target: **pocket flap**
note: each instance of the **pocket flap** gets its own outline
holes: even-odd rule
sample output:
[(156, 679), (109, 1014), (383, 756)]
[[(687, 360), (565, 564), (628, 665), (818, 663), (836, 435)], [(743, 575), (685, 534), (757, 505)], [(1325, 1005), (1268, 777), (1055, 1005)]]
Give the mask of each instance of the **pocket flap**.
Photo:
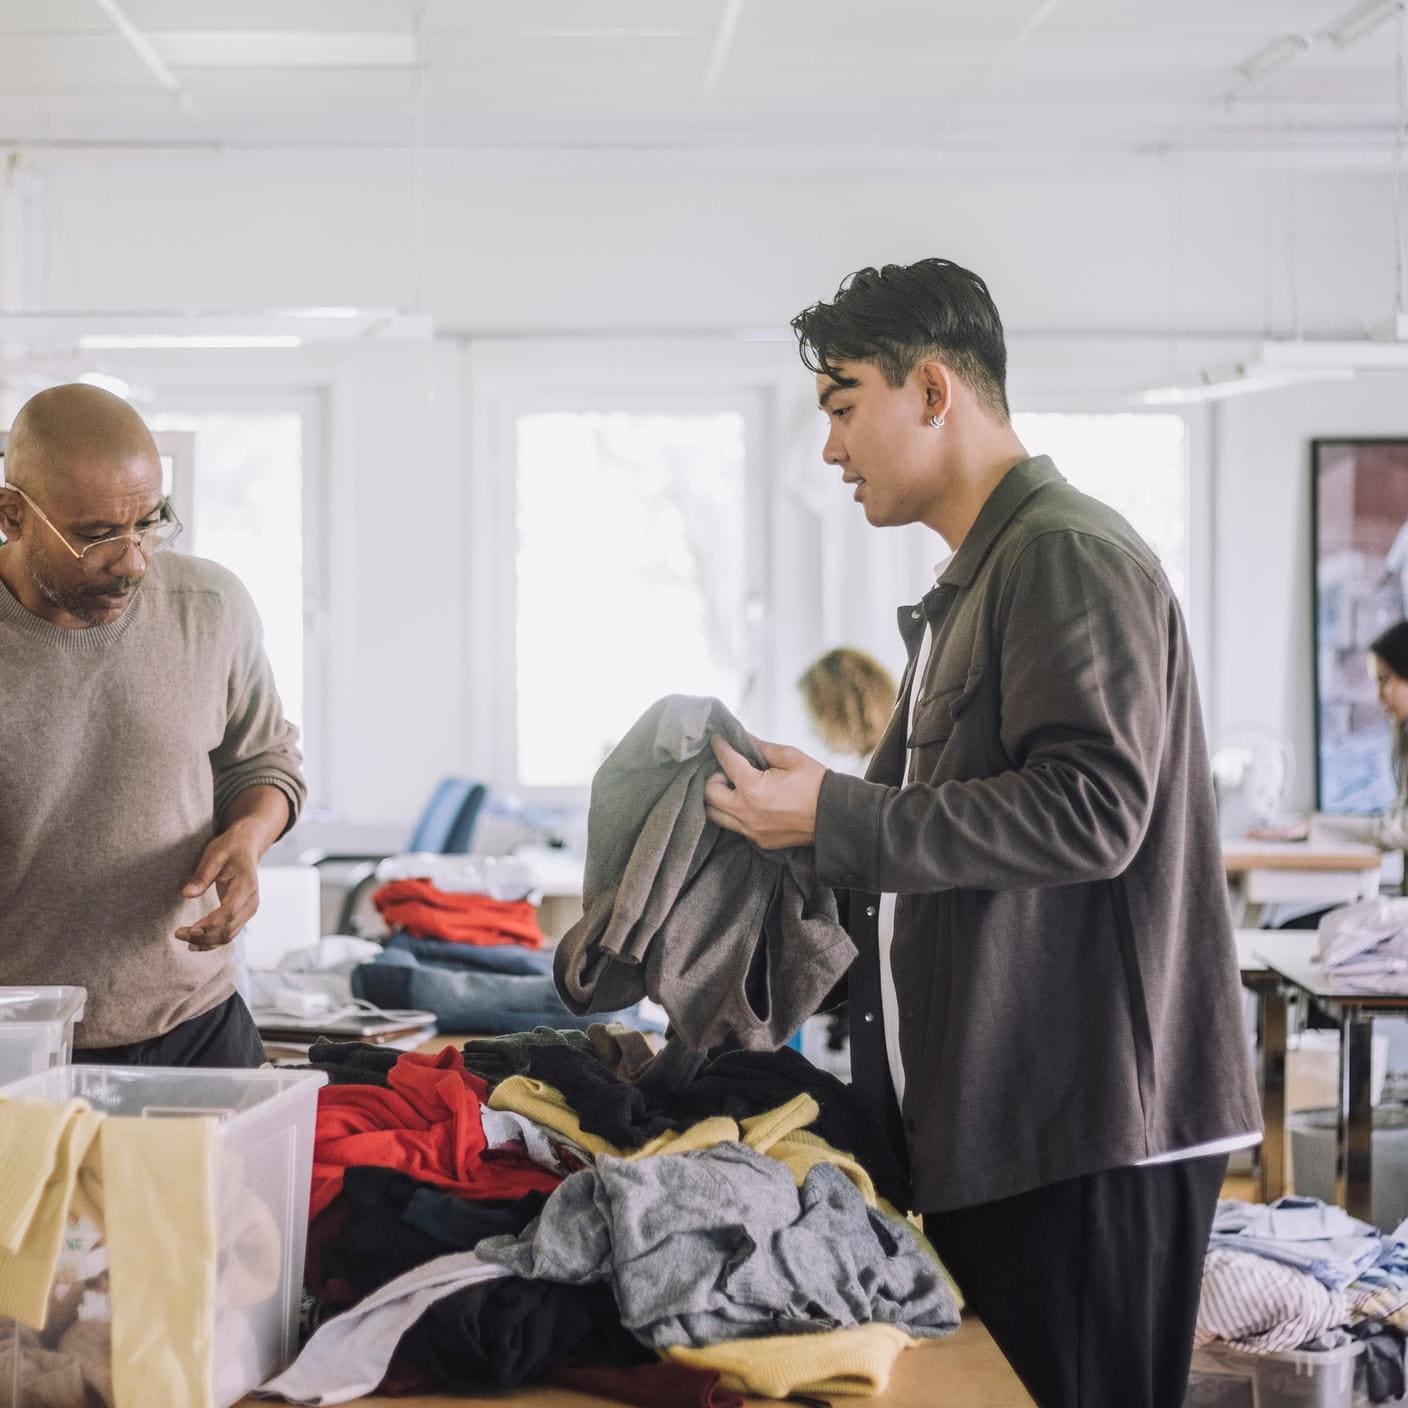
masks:
[(970, 670), (962, 684), (938, 687), (918, 701), (907, 745), (912, 748), (941, 741), (951, 733), (956, 721), (976, 696), (981, 686), (985, 673), (984, 667), (980, 665)]

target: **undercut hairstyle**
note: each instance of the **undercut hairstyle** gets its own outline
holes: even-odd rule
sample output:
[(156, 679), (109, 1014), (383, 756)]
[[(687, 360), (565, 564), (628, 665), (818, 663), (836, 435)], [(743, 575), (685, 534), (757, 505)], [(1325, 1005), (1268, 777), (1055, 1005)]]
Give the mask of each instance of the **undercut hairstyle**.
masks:
[(839, 363), (861, 361), (876, 365), (891, 387), (900, 387), (915, 368), (928, 360), (941, 361), (971, 388), (984, 408), (1005, 422), (1010, 416), (1006, 393), (1006, 346), (1001, 319), (983, 278), (952, 261), (932, 257), (913, 264), (863, 268), (844, 279), (832, 301), (818, 302), (797, 315), (790, 323), (798, 338), (801, 358), (809, 369), (847, 387), (857, 382), (838, 373)]

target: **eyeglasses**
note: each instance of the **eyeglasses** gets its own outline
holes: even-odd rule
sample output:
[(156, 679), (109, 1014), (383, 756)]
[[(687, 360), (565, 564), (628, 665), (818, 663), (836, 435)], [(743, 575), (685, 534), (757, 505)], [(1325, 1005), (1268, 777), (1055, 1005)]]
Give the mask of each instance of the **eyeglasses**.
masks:
[(172, 509), (168, 498), (163, 498), (155, 510), (161, 515), (159, 521), (134, 533), (115, 535), (75, 548), (32, 499), (14, 484), (4, 485), (18, 494), (59, 539), (75, 559), (93, 566), (113, 566), (128, 552), (127, 544), (133, 541), (148, 560), (156, 553), (170, 546), (182, 531), (182, 525)]

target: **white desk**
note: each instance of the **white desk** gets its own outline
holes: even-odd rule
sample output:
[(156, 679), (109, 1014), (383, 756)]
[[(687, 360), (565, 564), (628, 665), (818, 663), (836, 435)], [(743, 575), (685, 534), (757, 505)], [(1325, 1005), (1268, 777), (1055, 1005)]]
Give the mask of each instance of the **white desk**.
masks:
[(583, 913), (582, 900), (584, 881), (584, 858), (581, 854), (544, 846), (521, 846), (512, 853), (515, 858), (527, 864), (533, 886), (543, 895), (538, 917), (545, 937), (550, 943), (559, 940)]
[(1383, 855), (1373, 846), (1348, 843), (1276, 842), (1238, 839), (1223, 841), (1223, 862), (1230, 889), (1234, 923), (1241, 928), (1257, 928), (1263, 905), (1277, 903), (1317, 905), (1327, 908), (1378, 895)]
[[(1340, 1105), (1337, 1136), (1336, 1201), (1354, 1216), (1370, 1221), (1372, 1204), (1372, 1026), (1375, 1016), (1408, 1016), (1408, 989), (1400, 993), (1366, 992), (1326, 973), (1313, 959), (1319, 940), (1317, 933), (1267, 933), (1255, 954), (1279, 980), (1279, 996), (1265, 999), (1272, 1022), (1261, 1069), (1263, 1116), (1269, 1130), (1277, 1100), (1284, 1111), (1284, 1090), (1277, 1088), (1277, 1078), (1284, 1075), (1285, 991), (1299, 989), (1340, 1021)], [(1264, 1150), (1265, 1181), (1272, 1189), (1283, 1187), (1283, 1145), (1279, 1142)]]

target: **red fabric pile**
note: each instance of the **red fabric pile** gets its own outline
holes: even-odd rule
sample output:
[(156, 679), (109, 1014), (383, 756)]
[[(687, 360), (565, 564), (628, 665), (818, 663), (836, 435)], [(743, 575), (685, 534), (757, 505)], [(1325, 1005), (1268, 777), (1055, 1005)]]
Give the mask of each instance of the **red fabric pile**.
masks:
[(471, 1198), (515, 1198), (532, 1191), (552, 1192), (562, 1181), (559, 1176), (510, 1150), (486, 1151), (480, 1109), (488, 1094), (486, 1083), (465, 1069), (461, 1053), (451, 1046), (434, 1055), (403, 1053), (387, 1076), (391, 1089), (368, 1085), (328, 1085), (319, 1092), (310, 1207), (312, 1218), (324, 1210), (341, 1191), (343, 1168), (364, 1165), (392, 1168)]
[(443, 892), (427, 880), (395, 880), (383, 885), (372, 894), (373, 903), (390, 929), (402, 929), (416, 938), (430, 938), (482, 946), (513, 944), (533, 948), (542, 947), (543, 939), (536, 908), (526, 900), (501, 902), (480, 894)]

